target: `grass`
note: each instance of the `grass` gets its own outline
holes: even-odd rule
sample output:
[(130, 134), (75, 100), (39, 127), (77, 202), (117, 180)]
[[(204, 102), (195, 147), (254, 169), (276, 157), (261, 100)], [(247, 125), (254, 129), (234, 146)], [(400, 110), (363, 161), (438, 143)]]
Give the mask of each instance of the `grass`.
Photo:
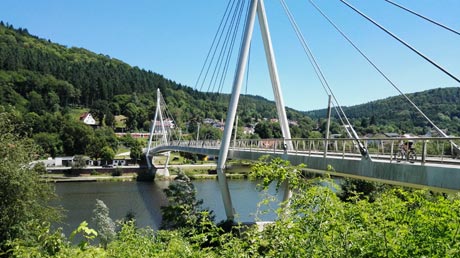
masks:
[(74, 108), (70, 109), (69, 113), (71, 116), (72, 117), (77, 121), (79, 121), (81, 115), (86, 112), (89, 112), (90, 109), (86, 108)]
[(126, 128), (126, 121), (127, 117), (122, 115), (118, 115), (114, 117), (115, 121), (115, 127), (118, 128)]

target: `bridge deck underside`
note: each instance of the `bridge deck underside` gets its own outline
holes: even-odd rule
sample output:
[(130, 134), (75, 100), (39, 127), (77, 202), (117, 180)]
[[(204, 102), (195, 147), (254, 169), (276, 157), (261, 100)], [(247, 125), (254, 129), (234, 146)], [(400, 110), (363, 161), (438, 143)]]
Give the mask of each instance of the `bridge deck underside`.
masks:
[[(291, 153), (286, 154), (281, 152), (272, 153), (260, 152), (248, 150), (229, 150), (229, 158), (235, 159), (257, 160), (264, 155), (269, 155), (290, 161), (294, 165), (305, 164), (310, 169), (346, 176), (362, 178), (396, 184), (421, 187), (425, 186), (433, 189), (453, 191), (460, 191), (460, 168), (457, 166), (443, 166), (425, 165), (406, 163), (398, 163), (394, 162), (362, 160), (357, 158), (324, 157), (319, 155), (313, 156)], [(206, 155), (218, 156), (219, 152), (219, 148), (205, 148), (181, 146), (162, 146), (153, 150), (154, 152), (175, 151), (181, 151)]]

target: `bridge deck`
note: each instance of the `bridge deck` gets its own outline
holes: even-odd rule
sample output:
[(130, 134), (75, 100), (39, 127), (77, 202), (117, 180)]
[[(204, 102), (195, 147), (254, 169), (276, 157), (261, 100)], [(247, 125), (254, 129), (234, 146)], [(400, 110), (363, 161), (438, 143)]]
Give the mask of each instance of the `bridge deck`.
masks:
[[(413, 163), (405, 161), (397, 162), (394, 158), (395, 149), (391, 148), (391, 153), (385, 151), (389, 147), (382, 144), (381, 151), (370, 155), (372, 159), (362, 159), (358, 153), (346, 152), (329, 151), (325, 153), (319, 149), (311, 149), (299, 148), (299, 142), (295, 142), (296, 149), (288, 151), (282, 149), (283, 142), (281, 139), (270, 139), (271, 143), (267, 145), (270, 140), (260, 140), (256, 143), (235, 143), (233, 148), (229, 150), (229, 159), (257, 160), (264, 155), (270, 155), (290, 161), (292, 165), (305, 164), (310, 169), (335, 174), (385, 182), (420, 187), (427, 187), (444, 191), (460, 191), (460, 160), (450, 158), (445, 155), (430, 156), (425, 154)], [(173, 142), (167, 146), (159, 146), (152, 149), (151, 154), (168, 151), (180, 151), (205, 155), (218, 156), (220, 146), (218, 141), (194, 141), (192, 142)], [(312, 139), (305, 139), (303, 145), (312, 145)], [(387, 146), (390, 142), (389, 138), (385, 139)], [(390, 141), (393, 145), (398, 139)], [(442, 141), (447, 139), (438, 139)]]

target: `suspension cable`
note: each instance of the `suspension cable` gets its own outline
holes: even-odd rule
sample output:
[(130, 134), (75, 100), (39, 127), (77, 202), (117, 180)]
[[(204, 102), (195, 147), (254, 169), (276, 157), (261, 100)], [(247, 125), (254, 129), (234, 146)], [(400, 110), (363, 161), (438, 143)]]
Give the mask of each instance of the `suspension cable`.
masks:
[(419, 17), (436, 25), (449, 31), (458, 35), (460, 35), (460, 32), (457, 31), (440, 23), (429, 18), (407, 8), (401, 5), (389, 0), (383, 0), (408, 12), (413, 14)]
[(229, 53), (226, 51), (230, 41), (229, 40), (234, 29), (237, 13), (238, 15), (237, 9), (242, 9), (240, 8), (241, 2), (241, 0), (238, 0), (236, 8), (232, 15), (230, 23), (229, 28), (226, 33), (223, 43), (220, 49), (219, 55), (216, 62), (213, 73), (209, 82), (208, 88), (208, 92), (210, 92), (210, 88), (212, 87), (212, 92), (214, 92), (215, 87), (216, 83), (215, 82), (218, 78), (221, 70), (224, 58), (224, 54), (225, 55)]
[[(305, 53), (306, 53), (309, 60), (314, 69), (314, 71), (324, 90), (327, 95), (333, 95), (332, 103), (337, 114), (341, 122), (344, 126), (346, 130), (347, 134), (350, 138), (353, 138), (353, 134), (348, 129), (351, 125), (347, 118), (347, 123), (343, 120), (342, 113), (346, 117), (344, 111), (340, 108), (340, 104), (338, 103), (336, 98), (331, 89), (330, 89), (324, 76), (322, 75), (321, 70), (317, 64), (313, 55), (305, 41), (302, 34), (294, 20), (295, 27), (293, 26), (297, 36), (301, 43)], [(291, 21), (292, 15), (289, 11), (285, 2), (282, 2), (283, 7), (288, 14), (288, 17), (291, 17), (290, 20)]]
[(455, 76), (442, 67), (432, 60), (410, 45), (381, 25), (354, 7), (344, 0), (340, 0), (340, 1), (353, 10), (382, 30), (395, 39), (411, 50), (430, 63), (450, 77), (456, 81), (460, 83), (460, 79), (459, 79)]
[[(362, 156), (369, 157), (366, 149), (360, 140), (354, 129), (334, 94), (325, 77), (311, 50), (306, 42), (304, 37), (300, 30), (284, 0), (280, 0), (281, 3), (289, 19), (291, 24), (295, 31), (297, 36), (303, 47), (305, 52), (318, 75), (322, 84), (327, 87), (326, 91), (330, 93), (336, 103), (338, 108), (342, 114), (351, 131), (352, 131), (351, 136), (355, 139), (357, 143)], [(350, 134), (347, 129), (347, 134), (348, 132), (350, 136)]]
[(228, 70), (228, 69), (232, 55), (236, 40), (236, 37), (238, 33), (240, 27), (241, 17), (242, 17), (245, 3), (243, 2), (240, 6), (237, 19), (236, 20), (237, 22), (232, 30), (233, 31), (228, 51), (226, 51), (226, 55), (225, 64), (224, 66), (221, 74), (217, 92), (222, 93), (224, 83), (227, 76)]
[(416, 110), (432, 125), (435, 129), (439, 133), (444, 137), (447, 137), (443, 131), (424, 113), (406, 94), (402, 92), (398, 86), (373, 62), (369, 59), (367, 55), (363, 53), (343, 31), (313, 2), (313, 0), (308, 0), (322, 16), (341, 34), (353, 47), (357, 51), (358, 51), (365, 60), (381, 75), (385, 78), (385, 80), (393, 86)]
[(209, 49), (203, 65), (200, 72), (194, 87), (196, 89), (206, 65), (213, 48), (218, 35), (221, 28), (224, 20), (226, 16), (230, 6), (231, 5), (229, 4), (234, 2), (231, 0), (229, 0), (225, 11), (222, 17), (219, 25), (217, 30), (215, 34), (210, 48)]
[[(224, 31), (227, 26), (228, 21), (230, 17), (230, 12), (227, 12), (223, 18), (225, 19), (224, 26), (223, 26), (219, 36), (218, 39), (217, 44), (215, 44), (215, 46), (214, 51), (212, 51), (212, 47), (210, 50), (213, 52), (208, 66), (203, 80), (200, 87), (200, 91), (202, 91), (202, 88), (205, 82), (210, 69), (217, 51), (218, 47), (219, 46), (222, 39), (222, 37), (224, 33)], [(232, 2), (231, 9), (229, 10), (233, 10), (233, 5), (234, 7), (235, 1), (230, 1)]]

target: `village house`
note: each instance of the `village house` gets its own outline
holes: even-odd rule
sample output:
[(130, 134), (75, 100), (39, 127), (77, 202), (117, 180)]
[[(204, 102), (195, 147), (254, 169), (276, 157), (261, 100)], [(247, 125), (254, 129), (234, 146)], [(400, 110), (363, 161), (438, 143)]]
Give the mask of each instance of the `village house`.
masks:
[(80, 121), (81, 121), (86, 124), (89, 125), (96, 125), (96, 121), (93, 117), (89, 112), (87, 112), (83, 113), (80, 117)]
[[(165, 131), (170, 131), (175, 128), (174, 121), (170, 119), (164, 119), (163, 124)], [(155, 133), (159, 133), (162, 132), (162, 125), (160, 121), (155, 121), (155, 126), (154, 131)]]

